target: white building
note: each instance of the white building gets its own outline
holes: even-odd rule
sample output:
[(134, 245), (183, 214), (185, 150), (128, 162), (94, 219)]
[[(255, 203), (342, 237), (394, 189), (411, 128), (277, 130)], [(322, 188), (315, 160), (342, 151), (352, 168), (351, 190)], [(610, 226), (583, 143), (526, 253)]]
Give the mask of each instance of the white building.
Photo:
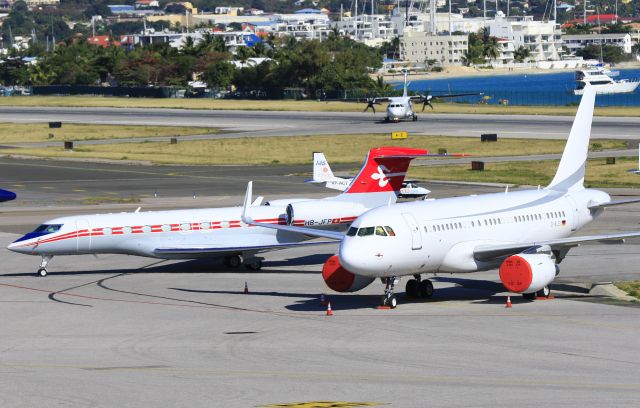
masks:
[(430, 60), (434, 60), (442, 66), (455, 65), (462, 65), (464, 55), (468, 48), (468, 35), (435, 35), (422, 31), (417, 31), (409, 28), (405, 30), (400, 43), (400, 54), (402, 59), (417, 64), (425, 64)]
[(515, 50), (522, 46), (528, 48), (531, 54), (531, 59), (538, 61), (559, 60), (562, 52), (562, 34), (554, 21), (534, 21), (532, 16), (518, 17), (505, 17), (502, 12), (498, 12), (495, 19), (487, 22), (490, 35), (499, 38), (512, 42)]
[(574, 35), (564, 35), (563, 38), (564, 44), (573, 55), (577, 51), (589, 45), (612, 45), (620, 47), (625, 53), (630, 54), (632, 51), (632, 39), (630, 33), (606, 34), (592, 33), (594, 34)]

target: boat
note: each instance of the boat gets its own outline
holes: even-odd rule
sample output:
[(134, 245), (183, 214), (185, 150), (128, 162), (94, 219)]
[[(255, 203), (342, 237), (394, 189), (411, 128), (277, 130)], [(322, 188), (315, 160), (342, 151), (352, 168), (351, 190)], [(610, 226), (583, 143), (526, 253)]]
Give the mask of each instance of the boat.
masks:
[(640, 83), (640, 80), (631, 80), (627, 79), (613, 80), (610, 76), (606, 74), (604, 69), (598, 68), (591, 69), (579, 70), (575, 73), (576, 85), (576, 89), (573, 90), (574, 95), (582, 95), (584, 91), (584, 87), (589, 84), (595, 87), (597, 94), (606, 94), (627, 93), (634, 92)]

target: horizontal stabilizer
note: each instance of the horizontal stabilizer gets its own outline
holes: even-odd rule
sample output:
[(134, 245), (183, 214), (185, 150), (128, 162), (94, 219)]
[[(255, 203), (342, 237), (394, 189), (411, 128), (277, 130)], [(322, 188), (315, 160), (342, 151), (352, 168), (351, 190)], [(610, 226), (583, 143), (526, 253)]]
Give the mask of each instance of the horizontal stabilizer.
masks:
[(640, 203), (640, 199), (628, 199), (630, 200), (625, 200), (613, 201), (605, 203), (587, 206), (591, 210), (604, 208), (615, 206), (624, 205), (629, 204)]

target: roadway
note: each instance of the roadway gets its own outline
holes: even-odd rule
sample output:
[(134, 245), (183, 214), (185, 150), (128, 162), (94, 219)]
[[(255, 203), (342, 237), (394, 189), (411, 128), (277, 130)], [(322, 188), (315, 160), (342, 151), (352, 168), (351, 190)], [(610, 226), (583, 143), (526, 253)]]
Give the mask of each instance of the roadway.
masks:
[[(457, 136), (477, 136), (483, 133), (496, 133), (501, 137), (540, 138), (566, 138), (574, 119), (570, 116), (484, 115), (425, 113), (420, 115), (417, 122), (404, 122), (400, 124), (381, 124), (383, 113), (373, 114), (369, 113), (234, 111), (162, 109), (71, 108), (44, 108), (0, 107), (0, 122), (38, 122), (59, 121), (73, 123), (192, 126), (218, 127), (223, 130), (221, 134), (211, 135), (197, 135), (180, 138), (184, 140), (256, 136), (280, 136), (326, 134), (382, 133), (398, 130), (405, 130), (415, 134), (431, 134)], [(634, 117), (616, 118), (595, 117), (591, 137), (640, 140), (640, 118)], [(168, 138), (146, 138), (146, 140), (168, 140)], [(82, 143), (105, 143), (97, 140)], [(118, 139), (118, 143), (128, 141)]]
[[(561, 275), (552, 287), (558, 298), (528, 303), (515, 296), (513, 309), (504, 309), (505, 295), (494, 271), (478, 274), (435, 277), (435, 299), (426, 302), (404, 299), (402, 282), (397, 310), (375, 310), (382, 287), (377, 281), (358, 294), (329, 294), (335, 316), (328, 317), (317, 299), (326, 289), (319, 274), (322, 262), (336, 250), (335, 245), (269, 253), (262, 272), (228, 270), (216, 261), (159, 262), (151, 259), (115, 255), (54, 258), (47, 278), (32, 277), (40, 259), (6, 251), (5, 246), (48, 216), (87, 212), (129, 211), (140, 205), (153, 208), (171, 208), (238, 204), (242, 199), (245, 180), (254, 179), (259, 193), (269, 197), (285, 193), (319, 197), (332, 193), (303, 183), (305, 167), (166, 167), (2, 159), (0, 171), (25, 198), (0, 205), (0, 318), (3, 323), (0, 406), (134, 407), (165, 406), (212, 407), (250, 407), (306, 401), (374, 402), (394, 407), (541, 406), (634, 406), (640, 391), (640, 357), (637, 352), (640, 324), (639, 307), (588, 292), (591, 283), (619, 279), (640, 279), (638, 245), (591, 245), (573, 249), (561, 265)], [(640, 205), (610, 208), (603, 217), (584, 230), (583, 234), (637, 229)], [(83, 196), (119, 192), (150, 191), (156, 184), (162, 186), (161, 194), (142, 198), (143, 203), (80, 206)], [(438, 184), (428, 185), (435, 197), (497, 191), (497, 187)], [(617, 198), (636, 195), (636, 190), (614, 190)], [(196, 186), (203, 188), (195, 200), (190, 195)], [(250, 294), (242, 294), (246, 281)]]

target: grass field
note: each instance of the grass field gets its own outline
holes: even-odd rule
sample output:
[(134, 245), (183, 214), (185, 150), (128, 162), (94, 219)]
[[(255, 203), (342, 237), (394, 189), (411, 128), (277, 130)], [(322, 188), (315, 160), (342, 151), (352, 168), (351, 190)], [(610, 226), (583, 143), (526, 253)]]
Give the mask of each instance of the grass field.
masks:
[(69, 140), (76, 141), (102, 139), (135, 138), (162, 136), (170, 137), (197, 134), (205, 134), (218, 133), (218, 129), (212, 128), (181, 127), (163, 126), (141, 126), (119, 125), (68, 124), (63, 124), (62, 128), (49, 129), (48, 123), (0, 123), (0, 143), (15, 143), (49, 141), (65, 141)]
[[(292, 111), (361, 112), (364, 108), (364, 104), (359, 103), (282, 100), (270, 101), (202, 99), (184, 99), (168, 98), (164, 99), (146, 98), (131, 98), (72, 96), (15, 96), (0, 98), (0, 106), (32, 106), (55, 107), (110, 107), (133, 108), (170, 108), (193, 109), (237, 110)], [(436, 103), (433, 111), (427, 109), (423, 114), (438, 113), (514, 114), (551, 115), (558, 115), (573, 116), (577, 110), (577, 106), (512, 106), (442, 103)], [(640, 107), (608, 107), (604, 108), (596, 108), (595, 115), (600, 116), (640, 116)]]
[[(558, 165), (558, 161), (543, 161), (541, 162), (521, 162), (485, 163), (485, 171), (471, 171), (469, 165), (421, 167), (410, 167), (409, 174), (411, 178), (431, 180), (467, 181), (472, 182), (503, 183), (519, 185), (547, 185), (553, 177)], [(615, 165), (607, 165), (605, 159), (588, 160), (585, 180), (585, 184), (589, 187), (640, 187), (640, 175), (627, 172), (631, 169), (637, 169), (638, 163), (638, 158), (618, 158)]]
[[(406, 140), (390, 140), (388, 135), (368, 135), (334, 135), (257, 138), (245, 138), (195, 141), (180, 141), (176, 144), (155, 142), (125, 143), (102, 145), (78, 145), (74, 151), (65, 151), (62, 147), (40, 148), (0, 149), (0, 153), (28, 155), (48, 157), (101, 158), (117, 160), (133, 160), (148, 161), (158, 164), (302, 164), (310, 163), (312, 152), (322, 150), (331, 163), (360, 163), (371, 148), (388, 145), (404, 146), (429, 149), (433, 154), (443, 147), (450, 153), (465, 153), (477, 156), (502, 156), (532, 154), (559, 153), (563, 150), (565, 141), (559, 140), (524, 139), (503, 139), (494, 143), (481, 143), (477, 137), (414, 136)], [(612, 140), (598, 140), (599, 145), (604, 149), (626, 148), (625, 142)]]
[(631, 296), (636, 297), (634, 298), (640, 299), (640, 281), (631, 281), (627, 282), (618, 282), (614, 284), (620, 289), (626, 292)]

